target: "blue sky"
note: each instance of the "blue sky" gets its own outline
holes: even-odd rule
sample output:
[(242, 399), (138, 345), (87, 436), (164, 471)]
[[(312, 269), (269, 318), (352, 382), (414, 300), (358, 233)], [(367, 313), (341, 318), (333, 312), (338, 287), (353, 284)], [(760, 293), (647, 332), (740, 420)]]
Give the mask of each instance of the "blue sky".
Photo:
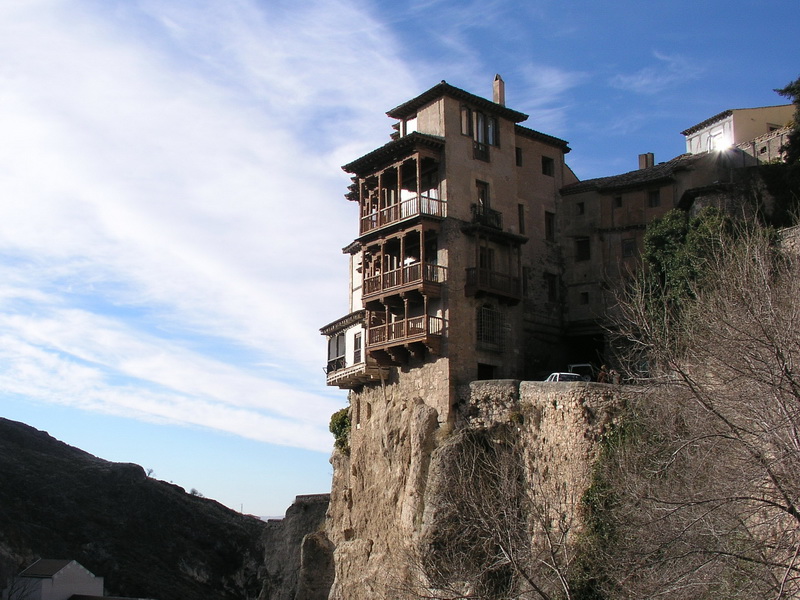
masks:
[(800, 7), (795, 0), (761, 3), (737, 1), (603, 2), (413, 0), (405, 3), (383, 0), (4, 0), (0, 5), (0, 416), (27, 423), (105, 459), (140, 464), (155, 475), (255, 515), (281, 515), (296, 494), (329, 491), (329, 415), (347, 402), (344, 392), (324, 386), (325, 345), (318, 328), (346, 313), (347, 264), (340, 250), (356, 236), (356, 212), (343, 197), (349, 179), (339, 166), (388, 141), (392, 121), (383, 113), (443, 80), (489, 98), (495, 72), (506, 80), (507, 105), (530, 115), (527, 126), (570, 141), (568, 162), (581, 180), (635, 170), (639, 153), (654, 152), (659, 162), (684, 152), (680, 131), (726, 109), (786, 103), (773, 90), (800, 76)]

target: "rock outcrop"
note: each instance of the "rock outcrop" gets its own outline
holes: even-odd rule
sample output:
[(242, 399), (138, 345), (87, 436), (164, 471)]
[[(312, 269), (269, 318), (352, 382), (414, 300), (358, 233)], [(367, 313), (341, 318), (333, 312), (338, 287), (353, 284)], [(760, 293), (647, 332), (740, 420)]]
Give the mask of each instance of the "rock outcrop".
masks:
[(466, 431), (488, 431), (501, 425), (515, 434), (515, 447), (520, 449), (529, 481), (535, 481), (541, 493), (553, 495), (552, 504), (580, 530), (580, 498), (590, 484), (592, 467), (599, 454), (602, 437), (619, 419), (626, 400), (620, 387), (602, 384), (525, 382), (506, 380), (478, 381), (458, 390), (451, 420), (440, 423), (437, 412), (420, 397), (412, 397), (391, 385), (360, 391), (360, 407), (369, 406), (369, 418), (361, 418), (358, 428), (352, 430), (350, 454), (336, 451), (333, 456), (334, 474), (327, 533), (334, 546), (336, 578), (329, 598), (336, 600), (368, 600), (415, 597), (415, 589), (425, 577), (420, 563), (431, 550), (430, 539), (441, 523), (447, 488), (454, 483), (447, 472)]
[(328, 494), (298, 497), (282, 519), (267, 523), (255, 517), (239, 514), (212, 500), (187, 493), (181, 487), (148, 477), (139, 465), (108, 462), (56, 440), (48, 434), (18, 422), (0, 419), (0, 590), (9, 578), (40, 558), (73, 558), (97, 575), (103, 576), (109, 593), (126, 596), (178, 600), (198, 598), (280, 600), (315, 600), (325, 598), (333, 577), (330, 543), (321, 532), (328, 504)]

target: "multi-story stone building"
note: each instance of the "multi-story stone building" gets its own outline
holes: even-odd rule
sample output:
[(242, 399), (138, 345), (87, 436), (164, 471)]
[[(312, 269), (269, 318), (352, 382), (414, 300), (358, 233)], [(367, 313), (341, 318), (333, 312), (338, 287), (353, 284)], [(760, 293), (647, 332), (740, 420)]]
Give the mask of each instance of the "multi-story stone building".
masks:
[[(734, 170), (758, 163), (760, 136), (773, 135), (790, 118), (793, 105), (725, 111), (683, 132), (690, 152), (657, 165), (652, 154), (641, 154), (637, 171), (579, 182), (564, 161), (568, 142), (519, 125), (528, 116), (505, 106), (503, 81), (496, 77), (492, 102), (443, 82), (386, 113), (395, 120), (390, 142), (342, 167), (354, 177), (347, 198), (358, 205), (359, 237), (343, 250), (350, 256), (350, 313), (321, 330), (329, 338), (328, 384), (350, 389), (395, 381), (400, 371), (406, 383), (425, 381), (426, 394), (437, 398), (435, 407), (446, 419), (455, 386), (472, 380), (506, 378), (537, 379), (570, 363), (603, 363), (608, 352), (603, 321), (613, 303), (613, 285), (637, 267), (646, 225), (673, 208), (690, 204), (696, 196), (732, 183)], [(733, 144), (751, 144), (745, 151)], [(356, 402), (355, 420), (362, 418)]]
[(519, 125), (528, 116), (505, 106), (503, 83), (499, 76), (494, 81), (493, 102), (443, 82), (386, 113), (396, 121), (390, 142), (342, 167), (354, 176), (347, 198), (358, 205), (359, 237), (345, 249), (351, 260), (350, 313), (321, 330), (329, 339), (328, 384), (353, 389), (391, 378), (398, 370), (427, 380), (427, 396), (437, 389), (436, 409), (446, 419), (454, 385), (477, 379), (530, 378), (552, 364), (564, 324), (558, 284), (561, 270), (556, 217), (559, 188), (577, 180), (563, 160), (569, 148), (565, 141)]

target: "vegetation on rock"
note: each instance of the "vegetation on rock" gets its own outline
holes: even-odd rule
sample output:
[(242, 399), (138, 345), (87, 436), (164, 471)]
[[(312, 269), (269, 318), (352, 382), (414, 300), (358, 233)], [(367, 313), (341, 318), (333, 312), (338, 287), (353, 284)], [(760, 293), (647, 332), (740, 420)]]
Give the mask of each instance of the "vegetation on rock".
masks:
[(351, 423), (349, 412), (349, 408), (346, 407), (332, 414), (329, 426), (329, 430), (334, 436), (334, 447), (339, 450), (345, 453), (349, 453), (349, 442)]
[[(621, 304), (620, 331), (651, 365), (658, 365), (659, 380), (630, 409), (631, 433), (604, 458), (600, 480), (614, 489), (614, 502), (593, 512), (615, 534), (597, 547), (596, 576), (608, 597), (626, 599), (665, 597), (680, 600), (712, 598), (793, 598), (800, 594), (800, 305), (800, 259), (777, 248), (773, 232), (760, 226), (738, 227), (735, 234), (718, 235), (705, 258), (701, 277), (685, 283), (678, 312), (669, 303), (675, 291), (667, 283), (662, 295), (653, 296), (651, 283), (640, 277)], [(682, 266), (680, 245), (671, 264)]]

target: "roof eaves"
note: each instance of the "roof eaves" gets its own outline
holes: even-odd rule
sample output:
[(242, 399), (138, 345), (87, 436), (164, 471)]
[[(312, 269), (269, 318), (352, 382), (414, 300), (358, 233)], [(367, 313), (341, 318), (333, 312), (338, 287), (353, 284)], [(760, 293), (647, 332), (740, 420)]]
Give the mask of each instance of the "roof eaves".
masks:
[(515, 133), (524, 137), (530, 138), (561, 149), (564, 154), (569, 153), (571, 149), (569, 147), (567, 141), (537, 131), (517, 124), (515, 127)]
[(712, 124), (730, 116), (733, 114), (733, 109), (728, 109), (713, 116), (681, 132), (683, 136), (689, 135), (705, 128)]
[(412, 116), (421, 108), (436, 99), (445, 96), (466, 101), (476, 106), (517, 123), (524, 121), (528, 118), (527, 114), (516, 111), (451, 85), (443, 81), (414, 98), (392, 109), (385, 114), (392, 118), (401, 119)]
[(416, 147), (423, 146), (440, 149), (444, 146), (444, 138), (417, 132), (413, 132), (407, 135), (392, 141), (341, 167), (345, 172), (357, 174), (373, 169), (377, 166), (389, 162)]

